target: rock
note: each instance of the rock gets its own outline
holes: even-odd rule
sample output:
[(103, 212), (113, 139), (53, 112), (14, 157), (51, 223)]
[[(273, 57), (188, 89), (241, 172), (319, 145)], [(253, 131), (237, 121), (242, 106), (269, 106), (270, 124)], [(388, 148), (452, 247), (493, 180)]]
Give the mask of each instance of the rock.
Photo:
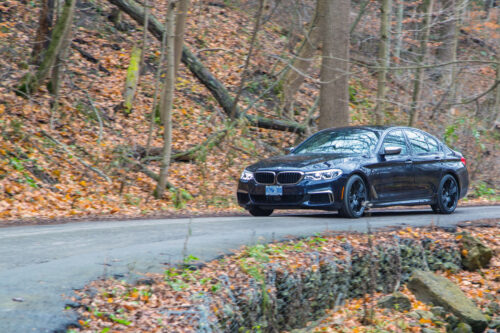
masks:
[(452, 332), (455, 333), (472, 333), (473, 331), (470, 325), (469, 325), (465, 323), (459, 323), (453, 330)]
[(403, 311), (409, 311), (411, 308), (411, 302), (409, 298), (400, 292), (396, 292), (392, 294), (381, 298), (377, 303), (378, 307), (383, 308), (394, 309), (402, 312)]
[(407, 314), (412, 318), (417, 320), (422, 319), (424, 319), (433, 321), (435, 318), (433, 314), (431, 312), (423, 310), (415, 310)]
[(493, 255), (493, 251), (482, 243), (481, 241), (466, 232), (463, 232), (458, 235), (462, 236), (459, 241), (460, 245), (462, 248), (461, 254), (462, 258), (462, 264), (465, 269), (473, 271), (488, 265)]
[(439, 333), (440, 331), (434, 329), (428, 328), (422, 328), (421, 333)]
[(496, 319), (492, 320), (489, 324), (488, 327), (492, 329), (500, 330), (500, 319)]
[(443, 307), (439, 306), (434, 306), (436, 307), (432, 307), (430, 311), (436, 316), (443, 318), (445, 318), (445, 317), (447, 313), (446, 311)]
[(460, 288), (447, 279), (443, 277), (436, 275), (431, 272), (416, 270), (408, 283), (408, 287), (415, 295), (418, 300), (430, 304), (441, 307), (457, 316), (462, 321), (468, 324), (472, 327), (473, 332), (483, 332), (487, 325), (487, 320), (481, 312), (466, 296), (460, 289)]

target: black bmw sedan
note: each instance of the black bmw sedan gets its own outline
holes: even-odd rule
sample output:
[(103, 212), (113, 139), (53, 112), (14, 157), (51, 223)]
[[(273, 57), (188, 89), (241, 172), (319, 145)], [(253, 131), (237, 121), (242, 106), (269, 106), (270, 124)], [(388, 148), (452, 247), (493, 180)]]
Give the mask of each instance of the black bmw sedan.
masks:
[(255, 216), (268, 216), (276, 209), (309, 209), (338, 210), (340, 214), (346, 217), (356, 218), (362, 216), (367, 207), (383, 207), (395, 205), (430, 205), (435, 213), (450, 214), (455, 210), (458, 200), (466, 195), (469, 181), (465, 158), (458, 152), (454, 151), (431, 135), (418, 129), (405, 127), (367, 126), (328, 129), (318, 132), (296, 147), (287, 155), (274, 157), (263, 160), (248, 167), (244, 170), (239, 181), (237, 192), (238, 203)]

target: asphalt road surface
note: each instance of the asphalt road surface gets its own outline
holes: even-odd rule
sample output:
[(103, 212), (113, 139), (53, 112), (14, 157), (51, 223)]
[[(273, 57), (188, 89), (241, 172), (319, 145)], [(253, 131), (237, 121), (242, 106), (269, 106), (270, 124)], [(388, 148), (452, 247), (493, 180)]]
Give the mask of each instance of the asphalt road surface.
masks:
[(488, 218), (500, 218), (500, 206), (484, 206), (480, 207), (460, 207), (453, 215), (434, 215), (429, 209), (415, 210), (375, 210), (370, 217), (353, 220), (341, 218), (334, 214), (280, 215), (260, 218), (250, 217), (218, 217), (208, 218), (86, 222), (57, 225), (14, 227), (0, 229), (0, 332), (5, 333), (65, 331), (66, 325), (76, 321), (76, 314), (71, 310), (64, 310), (74, 290), (81, 288), (90, 281), (103, 277), (114, 277), (132, 280), (140, 277), (140, 272), (162, 272), (165, 264), (178, 262), (181, 258), (187, 234), (190, 229), (186, 253), (208, 260), (230, 252), (242, 245), (282, 239), (289, 236), (305, 236), (325, 231), (366, 231), (368, 222), (373, 229), (399, 225), (426, 226), (432, 222), (439, 226), (451, 226), (460, 222)]

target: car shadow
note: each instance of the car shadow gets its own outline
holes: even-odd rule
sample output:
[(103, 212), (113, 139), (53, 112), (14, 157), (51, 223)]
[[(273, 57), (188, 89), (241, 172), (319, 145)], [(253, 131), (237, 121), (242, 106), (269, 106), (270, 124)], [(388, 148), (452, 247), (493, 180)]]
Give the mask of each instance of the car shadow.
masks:
[[(365, 213), (363, 217), (388, 216), (418, 215), (424, 215), (433, 214), (433, 210), (429, 209), (373, 209)], [(340, 216), (337, 212), (301, 212), (300, 214), (294, 213), (289, 213), (282, 212), (272, 215), (278, 217), (278, 216), (303, 217), (326, 218), (337, 218), (341, 219), (345, 217)]]

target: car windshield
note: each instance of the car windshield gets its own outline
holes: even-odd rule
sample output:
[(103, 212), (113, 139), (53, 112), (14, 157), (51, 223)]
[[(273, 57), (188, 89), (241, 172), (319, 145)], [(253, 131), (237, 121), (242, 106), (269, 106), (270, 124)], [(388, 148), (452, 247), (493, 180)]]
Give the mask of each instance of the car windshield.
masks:
[(363, 154), (370, 153), (375, 147), (379, 139), (379, 133), (375, 131), (364, 129), (345, 129), (326, 131), (320, 132), (314, 135), (296, 148), (293, 152), (293, 154), (328, 153), (351, 154)]

